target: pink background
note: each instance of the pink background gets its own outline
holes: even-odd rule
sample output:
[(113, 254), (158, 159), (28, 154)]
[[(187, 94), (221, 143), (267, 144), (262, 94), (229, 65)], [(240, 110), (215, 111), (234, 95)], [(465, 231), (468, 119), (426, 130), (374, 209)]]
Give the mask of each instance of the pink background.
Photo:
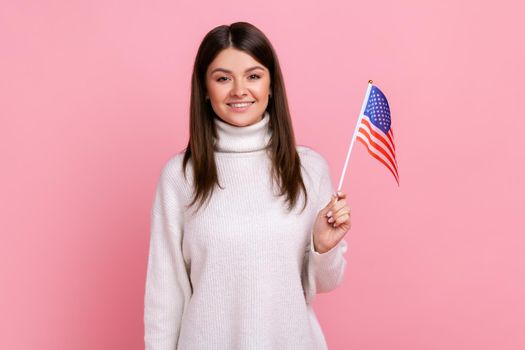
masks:
[(143, 349), (143, 297), (149, 235), (149, 212), (161, 165), (187, 143), (190, 73), (199, 41), (212, 27), (241, 20), (252, 22), (269, 36), (282, 64), (298, 142), (315, 148), (329, 160), (336, 187), (368, 79), (372, 79), (389, 99), (397, 145), (401, 184), (398, 188), (391, 174), (356, 143), (344, 184), (353, 212), (353, 227), (346, 237), (349, 244), (348, 267), (343, 286), (331, 293), (318, 295), (314, 305), (331, 349), (447, 349), (525, 349), (525, 231), (522, 227), (524, 187), (524, 46), (523, 6), (517, 0), (486, 3), (475, 1), (293, 1), (238, 2), (230, 1), (89, 1), (3, 1), (0, 6), (0, 82), (1, 222), (0, 349)]

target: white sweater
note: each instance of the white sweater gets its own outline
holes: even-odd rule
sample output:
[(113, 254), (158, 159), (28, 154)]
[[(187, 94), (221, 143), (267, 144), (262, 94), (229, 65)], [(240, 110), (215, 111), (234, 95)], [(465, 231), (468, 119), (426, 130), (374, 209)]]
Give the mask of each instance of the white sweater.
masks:
[(218, 136), (215, 153), (220, 185), (225, 189), (216, 188), (208, 205), (204, 205), (195, 215), (183, 207), (191, 200), (193, 176), (190, 161), (185, 181), (182, 171), (183, 152), (178, 153), (168, 160), (161, 171), (151, 212), (151, 230), (144, 303), (145, 347), (149, 350), (234, 350), (239, 349), (300, 350), (318, 350), (327, 349), (326, 341), (311, 304), (316, 293), (330, 292), (341, 284), (345, 272), (347, 244), (344, 239), (330, 251), (320, 254), (312, 248), (312, 228), (318, 211), (328, 203), (333, 192), (328, 164), (320, 154), (305, 146), (297, 146), (301, 161), (304, 181), (309, 195), (307, 208), (300, 214), (304, 201), (303, 194), (293, 212), (287, 213), (284, 197), (276, 197), (277, 189), (271, 189), (270, 169), (271, 163), (265, 149), (270, 137), (269, 116), (267, 111), (262, 120), (247, 127), (235, 127), (216, 118)]

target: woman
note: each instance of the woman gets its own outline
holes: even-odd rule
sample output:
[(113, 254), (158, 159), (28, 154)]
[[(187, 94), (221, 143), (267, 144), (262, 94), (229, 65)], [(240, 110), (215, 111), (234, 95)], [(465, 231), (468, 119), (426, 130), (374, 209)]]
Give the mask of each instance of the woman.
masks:
[(187, 148), (170, 158), (162, 169), (151, 213), (151, 234), (145, 296), (145, 343), (147, 349), (226, 349), (327, 349), (326, 342), (311, 304), (316, 293), (328, 292), (339, 286), (345, 272), (347, 243), (342, 238), (350, 228), (350, 212), (342, 192), (334, 196), (328, 165), (322, 156), (309, 147), (296, 146), (282, 76), (277, 57), (270, 43), (263, 33), (251, 24), (240, 22), (216, 27), (206, 35), (198, 49), (191, 82), (190, 137)]

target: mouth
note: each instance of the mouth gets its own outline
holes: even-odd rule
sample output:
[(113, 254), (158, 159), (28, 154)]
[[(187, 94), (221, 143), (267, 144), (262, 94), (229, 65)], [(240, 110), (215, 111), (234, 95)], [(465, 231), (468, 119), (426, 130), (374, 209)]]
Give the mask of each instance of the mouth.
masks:
[(231, 103), (227, 103), (227, 104), (230, 108), (232, 110), (236, 112), (242, 112), (248, 109), (255, 101), (251, 101), (247, 102)]

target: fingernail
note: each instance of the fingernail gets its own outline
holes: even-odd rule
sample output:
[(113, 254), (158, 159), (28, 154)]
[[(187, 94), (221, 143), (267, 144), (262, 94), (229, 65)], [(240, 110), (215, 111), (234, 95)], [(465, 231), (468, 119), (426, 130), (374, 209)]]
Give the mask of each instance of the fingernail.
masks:
[(330, 217), (328, 220), (329, 223), (333, 223), (334, 222), (334, 218)]
[(332, 226), (335, 228), (336, 227), (336, 223), (334, 222)]
[(327, 217), (331, 217), (333, 213), (331, 212), (333, 211), (329, 211), (326, 215)]

